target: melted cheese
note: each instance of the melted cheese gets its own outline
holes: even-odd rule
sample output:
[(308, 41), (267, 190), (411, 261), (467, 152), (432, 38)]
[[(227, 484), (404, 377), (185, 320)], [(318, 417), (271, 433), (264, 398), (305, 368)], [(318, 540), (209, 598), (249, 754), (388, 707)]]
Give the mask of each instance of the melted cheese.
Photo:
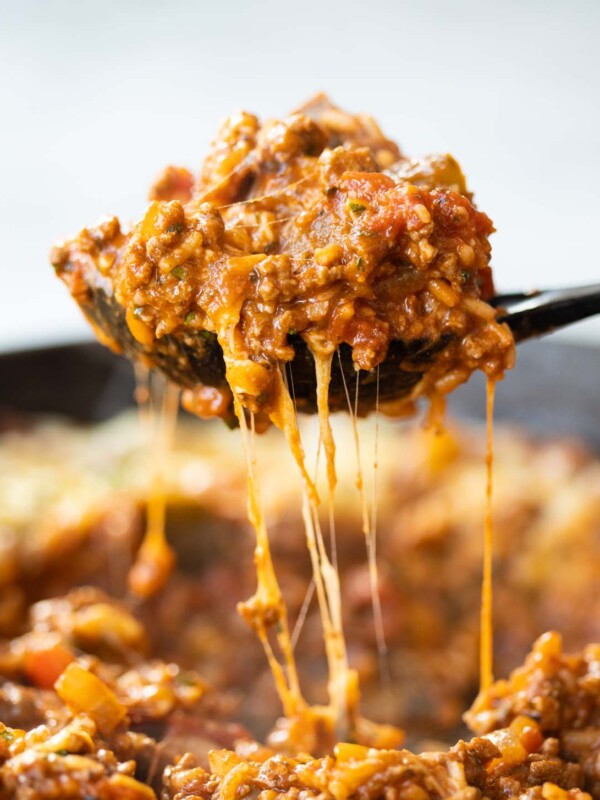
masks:
[(284, 434), (291, 453), (297, 465), (305, 490), (309, 497), (311, 504), (318, 507), (319, 499), (315, 485), (308, 472), (296, 417), (296, 410), (292, 399), (283, 377), (278, 370), (275, 379), (273, 409), (269, 415), (271, 420)]
[(388, 652), (383, 621), (383, 615), (379, 587), (379, 574), (377, 562), (377, 548), (378, 490), (378, 458), (379, 436), (379, 366), (377, 372), (377, 384), (375, 414), (375, 431), (373, 451), (373, 471), (370, 530), (364, 530), (367, 549), (375, 631), (382, 682), (389, 685), (391, 681), (388, 659)]
[[(247, 469), (248, 501), (248, 517), (256, 533), (256, 543), (254, 557), (257, 576), (257, 589), (252, 598), (238, 605), (238, 610), (256, 632), (264, 648), (285, 715), (289, 717), (298, 715), (305, 706), (300, 690), (288, 623), (287, 611), (275, 573), (261, 498), (256, 466), (255, 445), (255, 434), (252, 416), (252, 428), (249, 434), (245, 413), (238, 397), (234, 393), (234, 406), (241, 430)], [(283, 665), (273, 651), (268, 634), (271, 627), (275, 629), (277, 642), (282, 655)]]
[[(282, 374), (276, 376), (277, 399), (269, 418), (283, 431), (303, 482), (302, 514), (313, 576), (301, 618), (306, 612), (313, 591), (317, 593), (329, 674), (328, 686), (329, 704), (323, 708), (307, 706), (300, 689), (286, 607), (274, 568), (262, 503), (256, 463), (254, 415), (244, 410), (240, 396), (234, 391), (234, 409), (240, 425), (248, 479), (248, 517), (256, 532), (255, 561), (258, 588), (252, 597), (238, 606), (240, 613), (256, 632), (263, 646), (285, 716), (295, 727), (318, 727), (320, 720), (331, 720), (338, 741), (355, 737), (367, 723), (358, 714), (360, 696), (357, 674), (349, 666), (342, 620), (341, 588), (337, 566), (328, 555), (318, 514), (319, 498), (314, 482), (309, 476), (297, 422), (295, 405)], [(140, 597), (147, 597), (159, 589), (170, 575), (174, 558), (165, 538), (165, 494), (163, 469), (176, 422), (179, 392), (161, 377), (144, 372), (138, 378), (138, 399), (141, 416), (147, 430), (154, 469), (148, 503), (146, 534), (129, 578), (130, 590)], [(367, 550), (374, 616), (382, 679), (388, 679), (385, 642), (380, 601), (376, 555), (378, 421), (376, 413), (373, 461), (372, 505), (369, 513), (363, 476), (357, 409), (359, 385), (357, 378), (354, 408), (346, 390), (356, 454), (356, 485), (360, 496), (363, 528)], [(492, 574), (493, 531), (492, 526), (493, 422), (495, 381), (489, 378), (487, 385), (486, 503), (481, 608), (481, 690), (487, 690), (493, 681)], [(319, 448), (325, 450), (331, 516), (337, 479), (335, 468), (335, 444), (330, 424), (328, 399), (332, 357), (315, 356), (320, 437)], [(369, 736), (380, 733), (379, 726), (373, 726)], [(399, 742), (396, 729), (390, 741)]]
[(336, 448), (330, 422), (329, 407), (329, 388), (331, 377), (331, 369), (333, 354), (322, 356), (314, 355), (316, 380), (316, 393), (320, 435), (318, 454), (319, 456), (322, 444), (325, 453), (328, 490), (328, 507), (329, 529), (332, 555), (331, 560), (337, 571), (337, 549), (335, 529), (335, 491), (337, 483), (337, 477), (335, 463)]
[(362, 528), (366, 546), (374, 624), (380, 671), (382, 682), (389, 684), (390, 678), (385, 635), (379, 588), (379, 575), (376, 551), (376, 532), (378, 497), (377, 489), (379, 414), (379, 368), (377, 368), (377, 379), (375, 421), (375, 433), (373, 457), (373, 475), (371, 513), (369, 511), (363, 475), (361, 450), (358, 426), (359, 373), (356, 377), (354, 407), (351, 402), (343, 370), (342, 375), (352, 429), (356, 461), (356, 475), (355, 484), (359, 494), (362, 518)]
[[(285, 605), (276, 578), (269, 547), (268, 536), (259, 496), (252, 437), (248, 437), (248, 429), (243, 405), (249, 400), (255, 407), (260, 405), (259, 399), (267, 390), (270, 398), (269, 418), (284, 434), (290, 451), (297, 465), (303, 485), (303, 518), (322, 624), (329, 675), (328, 687), (329, 705), (324, 711), (325, 717), (333, 717), (338, 738), (348, 738), (359, 719), (357, 713), (359, 698), (357, 673), (349, 669), (342, 619), (341, 591), (336, 561), (329, 559), (318, 516), (319, 498), (315, 484), (308, 472), (297, 421), (295, 405), (281, 370), (273, 370), (248, 359), (236, 351), (236, 326), (239, 320), (240, 305), (233, 307), (228, 303), (212, 317), (224, 358), (227, 380), (233, 394), (235, 411), (240, 424), (247, 462), (249, 507), (249, 517), (257, 536), (255, 555), (258, 583), (256, 594), (248, 602), (240, 604), (239, 610), (257, 632), (263, 644), (287, 718), (300, 713), (305, 717), (308, 712), (299, 690)], [(314, 354), (317, 382), (317, 400), (320, 424), (320, 444), (325, 449), (329, 492), (329, 511), (333, 550), (335, 554), (335, 535), (333, 519), (334, 494), (336, 485), (335, 458), (335, 445), (329, 419), (329, 391), (332, 355)], [(285, 670), (273, 652), (267, 634), (268, 628), (275, 623)], [(236, 265), (244, 269), (253, 269), (254, 257), (237, 259)]]
[(332, 355), (324, 356), (314, 355), (316, 378), (316, 393), (321, 442), (325, 450), (328, 486), (330, 497), (334, 493), (337, 482), (335, 459), (336, 448), (329, 417), (329, 403), (328, 398), (331, 373)]
[(166, 502), (163, 472), (167, 455), (171, 447), (177, 418), (180, 391), (160, 374), (153, 374), (140, 367), (136, 373), (138, 406), (142, 423), (146, 431), (152, 469), (147, 507), (146, 533), (128, 577), (129, 590), (137, 596), (145, 599), (160, 590), (170, 576), (174, 566), (174, 554), (167, 542), (165, 532)]
[[(338, 740), (356, 736), (363, 722), (357, 710), (360, 698), (357, 674), (349, 666), (342, 620), (341, 590), (335, 555), (335, 535), (333, 518), (334, 496), (337, 480), (335, 465), (335, 443), (330, 423), (329, 402), (332, 356), (314, 352), (320, 437), (318, 453), (324, 448), (326, 460), (330, 525), (334, 557), (332, 561), (327, 551), (319, 519), (319, 496), (307, 468), (294, 404), (281, 369), (271, 369), (235, 355), (235, 331), (240, 309), (222, 319), (215, 319), (217, 334), (225, 359), (227, 379), (233, 395), (235, 412), (240, 426), (246, 461), (248, 485), (248, 517), (256, 532), (255, 561), (258, 588), (251, 598), (238, 606), (239, 611), (256, 632), (263, 646), (290, 728), (307, 725), (309, 719), (330, 719)], [(283, 433), (299, 471), (303, 488), (302, 515), (322, 624), (329, 677), (328, 683), (329, 705), (321, 710), (307, 706), (300, 691), (286, 607), (276, 576), (260, 494), (255, 453), (255, 416), (244, 408), (247, 399), (260, 408), (259, 398), (267, 385), (272, 399), (268, 417)], [(356, 451), (356, 484), (360, 497), (363, 527), (368, 560), (374, 619), (383, 680), (388, 676), (376, 554), (377, 486), (377, 422), (373, 461), (372, 507), (370, 514), (364, 484), (357, 417), (359, 382), (357, 374), (354, 409), (344, 382)], [(488, 385), (487, 500), (481, 618), (481, 684), (485, 689), (492, 682), (492, 584), (492, 544), (491, 509), (493, 380)], [(142, 550), (164, 549), (164, 493), (159, 479), (154, 495), (159, 499), (150, 503), (148, 532)], [(445, 403), (432, 400), (431, 421), (439, 423)], [(246, 413), (252, 423), (249, 430)]]
[[(270, 418), (283, 432), (300, 473), (303, 484), (303, 517), (307, 546), (310, 555), (322, 624), (329, 675), (328, 686), (330, 708), (334, 716), (337, 730), (344, 739), (348, 734), (358, 698), (356, 687), (357, 679), (355, 673), (349, 669), (345, 639), (342, 623), (342, 608), (339, 575), (327, 552), (318, 515), (319, 498), (314, 483), (309, 477), (297, 422), (295, 407), (283, 377), (279, 374), (277, 390), (277, 403)], [(335, 489), (335, 468), (334, 463), (335, 451), (329, 421), (328, 397), (331, 357), (323, 359), (315, 354), (315, 366), (319, 385), (317, 393), (321, 428), (321, 440), (325, 447), (328, 463), (328, 475), (330, 491)]]
[(487, 399), (486, 408), (487, 426), (486, 449), (486, 495), (484, 533), (483, 566), (480, 625), (480, 691), (486, 691), (493, 683), (493, 526), (492, 511), (493, 489), (493, 423), (495, 384), (494, 379), (488, 378), (486, 387)]

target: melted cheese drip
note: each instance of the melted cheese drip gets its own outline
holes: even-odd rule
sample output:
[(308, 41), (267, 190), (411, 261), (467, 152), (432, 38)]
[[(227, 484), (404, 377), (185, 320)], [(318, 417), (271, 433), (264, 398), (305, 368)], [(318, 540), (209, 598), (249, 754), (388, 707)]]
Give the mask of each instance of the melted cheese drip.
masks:
[(315, 583), (314, 578), (311, 578), (309, 585), (308, 585), (302, 605), (298, 614), (294, 628), (292, 632), (291, 641), (292, 647), (294, 650), (307, 617), (315, 590)]
[[(307, 546), (310, 555), (324, 635), (324, 639), (329, 675), (328, 687), (329, 701), (340, 737), (345, 739), (349, 734), (358, 701), (357, 680), (355, 672), (349, 669), (345, 639), (342, 623), (342, 608), (339, 575), (327, 552), (318, 516), (319, 499), (314, 484), (308, 476), (294, 405), (283, 377), (279, 373), (276, 410), (271, 415), (272, 421), (283, 431), (303, 481), (303, 517)], [(334, 458), (335, 452), (329, 421), (328, 398), (331, 358), (314, 355), (318, 386), (317, 393), (322, 440), (329, 460)], [(330, 480), (336, 476), (333, 462), (328, 462), (328, 476)]]
[(337, 482), (335, 463), (335, 455), (336, 451), (334, 439), (330, 423), (328, 397), (331, 374), (332, 355), (326, 356), (314, 355), (316, 375), (316, 393), (321, 442), (324, 448), (326, 456), (327, 477), (330, 496), (334, 493)]
[(387, 645), (385, 635), (379, 588), (379, 573), (376, 555), (376, 530), (378, 499), (377, 487), (379, 416), (379, 367), (377, 373), (376, 407), (375, 412), (375, 433), (373, 459), (373, 476), (371, 514), (369, 512), (364, 482), (360, 441), (358, 426), (359, 376), (357, 372), (356, 380), (354, 406), (352, 406), (343, 370), (341, 370), (353, 435), (356, 461), (356, 475), (355, 484), (359, 494), (362, 518), (362, 529), (365, 540), (367, 554), (372, 607), (381, 678), (383, 683), (389, 684), (390, 680)]
[[(224, 353), (227, 379), (233, 395), (235, 411), (242, 431), (247, 463), (249, 502), (249, 517), (258, 537), (255, 555), (258, 579), (257, 592), (250, 600), (239, 605), (240, 612), (257, 632), (263, 644), (291, 731), (299, 726), (317, 729), (327, 720), (334, 724), (337, 741), (359, 735), (371, 742), (385, 742), (396, 747), (402, 739), (402, 733), (389, 726), (379, 726), (362, 719), (357, 712), (360, 698), (357, 673), (349, 668), (343, 625), (340, 583), (336, 565), (329, 559), (318, 516), (319, 498), (315, 484), (308, 472), (296, 416), (296, 409), (283, 374), (279, 369), (273, 371), (245, 359), (236, 359), (234, 355), (234, 331), (238, 316), (237, 312), (215, 320), (218, 338)], [(258, 398), (267, 380), (271, 401), (269, 418), (284, 434), (290, 451), (297, 465), (303, 485), (303, 520), (322, 623), (329, 676), (328, 685), (329, 705), (322, 709), (308, 707), (300, 694), (285, 606), (276, 578), (270, 553), (267, 530), (259, 497), (254, 450), (254, 416), (250, 437), (243, 407), (243, 398)], [(314, 354), (317, 379), (317, 396), (320, 424), (320, 445), (325, 448), (329, 489), (331, 530), (333, 535), (333, 504), (336, 481), (334, 439), (330, 428), (328, 400), (332, 357)], [(278, 643), (283, 656), (283, 664), (274, 654), (268, 638), (268, 628), (276, 625)]]
[(298, 467), (304, 488), (312, 505), (317, 507), (320, 502), (314, 481), (310, 478), (307, 468), (300, 435), (297, 423), (295, 407), (281, 372), (277, 371), (275, 381), (273, 408), (269, 415), (271, 420), (284, 434), (291, 453)]
[[(234, 409), (240, 425), (247, 469), (248, 501), (248, 518), (256, 533), (256, 543), (254, 557), (257, 575), (257, 590), (251, 599), (238, 605), (238, 610), (257, 633), (265, 651), (285, 715), (291, 717), (298, 715), (305, 706), (300, 690), (288, 623), (287, 611), (275, 573), (261, 498), (256, 466), (254, 420), (252, 416), (252, 428), (249, 433), (244, 410), (238, 397), (234, 393)], [(283, 658), (283, 664), (276, 658), (267, 633), (273, 625), (275, 629), (277, 641)]]
[(326, 469), (328, 488), (328, 506), (329, 526), (332, 555), (332, 562), (337, 571), (337, 550), (335, 530), (335, 491), (337, 483), (337, 477), (335, 463), (336, 447), (330, 423), (328, 395), (331, 376), (331, 367), (333, 354), (323, 356), (313, 355), (315, 362), (317, 407), (320, 433), (319, 454), (322, 445), (324, 449), (326, 458)]
[[(255, 416), (250, 414), (252, 426), (249, 432), (242, 397), (247, 392), (253, 397), (262, 385), (260, 381), (266, 377), (264, 368), (247, 360), (238, 360), (235, 356), (235, 327), (239, 319), (239, 308), (227, 308), (226, 313), (216, 315), (214, 321), (225, 362), (227, 381), (233, 394), (234, 410), (239, 423), (246, 460), (248, 496), (248, 518), (255, 531), (256, 541), (254, 557), (257, 575), (257, 590), (249, 600), (238, 604), (238, 611), (256, 632), (263, 646), (286, 717), (290, 719), (300, 717), (307, 707), (300, 690), (290, 632), (286, 606), (276, 577), (260, 493), (255, 452)], [(317, 502), (316, 488), (307, 473), (301, 446), (299, 433), (295, 424), (294, 406), (278, 369), (276, 370), (273, 390), (275, 394), (274, 406), (275, 412), (270, 415), (271, 421), (284, 431), (291, 450), (294, 455), (312, 503)], [(281, 659), (275, 655), (269, 637), (269, 631), (274, 628)], [(251, 269), (256, 257), (243, 260), (247, 267)]]
[(383, 615), (379, 587), (379, 574), (377, 562), (377, 530), (378, 508), (378, 459), (379, 437), (379, 366), (377, 372), (377, 384), (375, 414), (375, 431), (373, 451), (373, 470), (370, 529), (364, 531), (367, 550), (375, 632), (379, 659), (382, 682), (390, 686), (391, 680), (388, 658), (388, 651), (383, 620)]
[(483, 569), (480, 624), (480, 692), (489, 689), (493, 682), (493, 526), (492, 511), (493, 489), (493, 422), (495, 387), (495, 381), (489, 377), (486, 384), (487, 400), (486, 406), (487, 426), (486, 457), (486, 495), (484, 535)]
[(146, 533), (128, 577), (128, 585), (131, 592), (142, 599), (150, 597), (162, 588), (170, 576), (174, 566), (174, 554), (167, 542), (165, 531), (166, 506), (164, 466), (169, 451), (172, 445), (178, 412), (179, 389), (168, 382), (163, 375), (150, 373), (146, 368), (139, 368), (136, 373), (138, 406), (142, 423), (146, 429), (152, 469), (147, 508)]

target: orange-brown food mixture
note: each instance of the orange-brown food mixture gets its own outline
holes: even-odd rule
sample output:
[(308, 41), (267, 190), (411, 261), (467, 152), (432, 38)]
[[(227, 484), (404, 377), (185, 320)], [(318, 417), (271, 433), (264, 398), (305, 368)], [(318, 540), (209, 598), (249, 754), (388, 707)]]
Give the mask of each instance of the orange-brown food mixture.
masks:
[[(246, 113), (227, 122), (196, 180), (185, 170), (169, 168), (152, 189), (150, 206), (142, 221), (126, 233), (114, 218), (57, 247), (51, 260), (84, 308), (93, 282), (104, 282), (124, 310), (128, 328), (150, 364), (157, 340), (171, 335), (216, 334), (224, 355), (228, 385), (248, 410), (276, 418), (283, 384), (279, 367), (295, 356), (289, 337), (300, 335), (317, 361), (329, 359), (341, 344), (350, 345), (356, 369), (372, 371), (385, 359), (391, 341), (448, 343), (411, 395), (444, 396), (479, 367), (494, 381), (512, 364), (514, 344), (509, 330), (495, 321), (496, 313), (485, 301), (493, 294), (489, 265), (491, 221), (473, 206), (459, 169), (450, 158), (415, 163), (404, 159), (370, 119), (350, 117), (320, 99), (289, 118), (261, 125)], [(31, 632), (10, 644), (0, 659), (0, 671), (6, 678), (35, 685), (29, 698), (44, 723), (34, 730), (13, 726), (0, 730), (0, 797), (122, 797), (173, 800), (274, 800), (278, 795), (292, 800), (424, 800), (428, 798), (562, 800), (600, 796), (598, 757), (600, 692), (597, 645), (572, 658), (564, 655), (557, 634), (542, 636), (522, 669), (482, 693), (465, 719), (478, 737), (451, 750), (420, 755), (341, 742), (331, 749), (318, 740), (318, 720), (300, 731), (276, 727), (266, 748), (239, 730), (224, 736), (226, 748), (207, 753), (205, 743), (177, 744), (177, 753), (164, 759), (172, 717), (195, 710), (206, 688), (193, 676), (191, 695), (176, 688), (179, 671), (171, 665), (145, 663), (145, 636), (134, 618), (101, 595), (75, 594), (34, 611)], [(200, 413), (226, 414), (229, 394), (197, 387), (189, 402)], [(108, 654), (112, 667), (77, 650)]]
[[(335, 489), (335, 447), (328, 420), (332, 356), (342, 344), (350, 347), (355, 369), (372, 373), (385, 359), (392, 341), (439, 348), (434, 363), (414, 386), (407, 402), (422, 393), (442, 397), (480, 367), (493, 382), (513, 360), (514, 342), (509, 329), (495, 322), (496, 311), (484, 302), (493, 292), (489, 265), (491, 221), (473, 206), (459, 169), (451, 159), (418, 165), (404, 161), (372, 120), (346, 115), (321, 98), (288, 118), (260, 125), (256, 118), (245, 113), (226, 122), (192, 189), (189, 174), (171, 167), (151, 192), (156, 198), (131, 233), (124, 233), (115, 218), (55, 248), (51, 260), (84, 310), (97, 322), (98, 305), (115, 299), (131, 338), (142, 347), (142, 360), (155, 367), (161, 338), (215, 333), (222, 353), (228, 390), (193, 384), (188, 403), (200, 415), (229, 413), (230, 397), (241, 428), (248, 464), (249, 516), (256, 531), (257, 591), (239, 609), (261, 639), (288, 720), (303, 718), (309, 712), (298, 682), (285, 603), (274, 571), (253, 461), (255, 418), (250, 418), (251, 436), (242, 408), (269, 418), (283, 430), (297, 464), (306, 495), (305, 530), (322, 621), (329, 673), (327, 727), (362, 743), (381, 744), (380, 734), (359, 736), (358, 676), (349, 666), (342, 617), (340, 586), (317, 520), (319, 499), (305, 462), (292, 396), (280, 367), (297, 356), (289, 336), (300, 337), (314, 358), (317, 404), (327, 461), (330, 501)], [(154, 564), (172, 562), (162, 531)], [(100, 314), (103, 337), (115, 334)], [(375, 595), (378, 567), (372, 562)], [(100, 283), (105, 299), (93, 293)], [(268, 637), (274, 632), (278, 653)]]
[(316, 759), (301, 751), (282, 751), (256, 743), (242, 728), (225, 721), (219, 701), (194, 673), (184, 672), (175, 665), (147, 659), (147, 638), (143, 628), (127, 609), (95, 591), (81, 589), (67, 597), (41, 603), (32, 610), (30, 631), (0, 650), (0, 791), (1, 800), (53, 800), (57, 798), (86, 798), (144, 800), (240, 800), (245, 797), (335, 800), (455, 799), (583, 800), (600, 796), (600, 769), (597, 756), (600, 731), (600, 648), (594, 644), (574, 656), (564, 655), (558, 634), (547, 634), (539, 639), (523, 666), (481, 695), (465, 717), (476, 737), (446, 750), (417, 754), (404, 750), (381, 750), (340, 742), (331, 754)]
[(164, 774), (170, 797), (180, 800), (193, 797), (230, 798), (255, 794), (261, 797), (317, 797), (338, 800), (388, 798), (469, 798), (563, 800), (600, 795), (600, 771), (597, 754), (599, 713), (598, 646), (593, 645), (574, 657), (563, 654), (559, 635), (547, 634), (537, 641), (524, 666), (513, 673), (509, 681), (499, 681), (481, 696), (466, 717), (477, 737), (468, 742), (460, 742), (447, 752), (434, 752), (418, 755), (405, 751), (380, 751), (349, 744), (338, 744), (333, 755), (319, 760), (302, 757), (291, 758), (262, 751), (251, 753), (240, 747), (241, 755), (224, 752), (211, 754), (209, 770), (195, 766), (188, 756)]
[[(381, 420), (381, 440), (387, 444), (379, 453), (379, 518), (377, 536), (384, 627), (392, 686), (382, 686), (374, 631), (368, 569), (354, 480), (349, 420), (339, 417), (338, 504), (336, 519), (343, 616), (351, 664), (359, 671), (363, 712), (370, 718), (404, 727), (411, 748), (427, 737), (451, 743), (460, 735), (460, 716), (477, 692), (478, 608), (481, 589), (481, 529), (484, 512), (483, 441), (467, 428), (437, 437)], [(127, 595), (126, 575), (144, 528), (144, 454), (132, 455), (136, 419), (122, 418), (89, 430), (56, 422), (0, 437), (0, 635), (5, 639), (22, 632), (27, 605), (37, 599), (62, 594), (77, 585), (95, 583), (117, 598)], [(236, 612), (236, 603), (252, 594), (256, 586), (252, 568), (253, 535), (245, 518), (245, 474), (232, 442), (237, 436), (217, 423), (197, 425), (189, 419), (181, 421), (176, 447), (166, 462), (169, 498), (167, 533), (180, 565), (160, 594), (136, 606), (151, 630), (153, 653), (200, 672), (231, 705), (232, 716), (262, 739), (282, 711), (259, 642)], [(600, 462), (573, 442), (531, 440), (500, 427), (496, 432), (494, 515), (495, 529), (495, 670), (503, 676), (523, 658), (532, 640), (548, 627), (560, 629), (570, 650), (600, 638), (600, 594), (595, 579), (600, 570)], [(298, 510), (298, 489), (288, 471), (283, 441), (274, 431), (259, 439), (259, 457), (266, 469), (264, 492), (274, 560), (293, 626), (298, 618), (312, 574)], [(306, 699), (313, 703), (325, 703), (327, 677), (319, 615), (314, 596), (296, 646), (296, 663)], [(370, 452), (369, 422), (362, 424), (365, 453)], [(104, 492), (98, 500), (90, 495), (93, 487)], [(20, 475), (18, 492), (10, 475)], [(21, 523), (14, 505), (22, 505)]]
[[(250, 410), (271, 412), (277, 402), (279, 365), (295, 358), (289, 335), (300, 335), (316, 357), (329, 357), (342, 342), (351, 346), (355, 367), (371, 371), (384, 360), (391, 341), (432, 342), (449, 339), (433, 371), (412, 393), (448, 393), (478, 368), (495, 378), (513, 363), (513, 342), (509, 329), (495, 322), (495, 311), (484, 302), (494, 293), (489, 265), (492, 221), (475, 207), (458, 164), (449, 156), (413, 161), (403, 157), (370, 117), (346, 114), (319, 97), (292, 116), (263, 123), (247, 112), (233, 116), (222, 127), (197, 177), (180, 168), (169, 167), (150, 191), (152, 202), (142, 220), (128, 232), (114, 217), (58, 245), (51, 261), (82, 307), (87, 306), (90, 284), (105, 284), (126, 312), (127, 324), (141, 352), (151, 361), (155, 341), (174, 334), (191, 343), (200, 330), (217, 336), (225, 357), (228, 383)], [(224, 415), (230, 400), (226, 392), (198, 387), (188, 401), (199, 413)]]

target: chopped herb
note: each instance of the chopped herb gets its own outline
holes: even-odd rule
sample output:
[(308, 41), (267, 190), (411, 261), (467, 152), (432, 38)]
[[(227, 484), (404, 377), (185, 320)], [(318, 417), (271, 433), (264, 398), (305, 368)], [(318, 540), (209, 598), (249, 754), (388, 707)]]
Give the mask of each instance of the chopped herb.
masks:
[(465, 284), (469, 282), (471, 280), (472, 274), (468, 269), (461, 269), (459, 274), (461, 283)]
[(196, 315), (196, 312), (192, 311), (185, 316), (184, 323), (185, 325), (189, 325), (194, 319)]
[(362, 214), (366, 209), (365, 205), (355, 201), (349, 201), (348, 204), (351, 211), (356, 214)]
[(68, 750), (63, 748), (56, 751), (55, 752), (56, 754), (61, 756), (65, 756), (69, 755), (69, 751)]
[(6, 741), (6, 742), (10, 742), (14, 741), (14, 734), (10, 731), (6, 729), (0, 732), (0, 737)]
[(356, 260), (356, 267), (358, 271), (364, 271), (364, 265), (362, 257), (358, 256)]
[(143, 306), (139, 306), (135, 308), (134, 307), (133, 315), (140, 318), (144, 311), (144, 307)]
[(214, 340), (216, 338), (216, 334), (213, 332), (206, 330), (201, 330), (200, 334), (205, 340), (210, 341)]
[(290, 328), (288, 331), (288, 335), (293, 336), (293, 335), (297, 335), (297, 330), (293, 328)]
[(183, 232), (184, 228), (184, 227), (183, 223), (177, 222), (179, 223), (174, 223), (168, 226), (166, 230), (167, 233), (179, 233)]
[(177, 266), (171, 270), (171, 275), (172, 275), (179, 280), (185, 279), (186, 275), (186, 271), (184, 267), (180, 265), (178, 266)]

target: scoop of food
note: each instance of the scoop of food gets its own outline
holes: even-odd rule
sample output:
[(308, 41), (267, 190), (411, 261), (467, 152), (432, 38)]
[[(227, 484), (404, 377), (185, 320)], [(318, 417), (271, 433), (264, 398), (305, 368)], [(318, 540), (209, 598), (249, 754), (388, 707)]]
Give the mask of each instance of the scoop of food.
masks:
[(498, 316), (489, 264), (492, 221), (475, 207), (458, 164), (450, 155), (416, 160), (404, 157), (369, 116), (346, 114), (321, 95), (289, 117), (260, 124), (256, 117), (242, 112), (225, 121), (196, 179), (185, 169), (169, 167), (153, 186), (146, 215), (129, 230), (112, 217), (55, 246), (50, 260), (104, 343), (129, 357), (161, 370), (184, 389), (186, 405), (202, 416), (229, 415), (233, 392), (252, 412), (270, 414), (283, 378), (301, 411), (316, 411), (315, 361), (329, 363), (329, 409), (346, 409), (359, 383), (358, 411), (365, 414), (378, 403), (390, 413), (404, 413), (419, 395), (445, 395), (479, 369), (496, 379), (514, 362), (514, 335)]

